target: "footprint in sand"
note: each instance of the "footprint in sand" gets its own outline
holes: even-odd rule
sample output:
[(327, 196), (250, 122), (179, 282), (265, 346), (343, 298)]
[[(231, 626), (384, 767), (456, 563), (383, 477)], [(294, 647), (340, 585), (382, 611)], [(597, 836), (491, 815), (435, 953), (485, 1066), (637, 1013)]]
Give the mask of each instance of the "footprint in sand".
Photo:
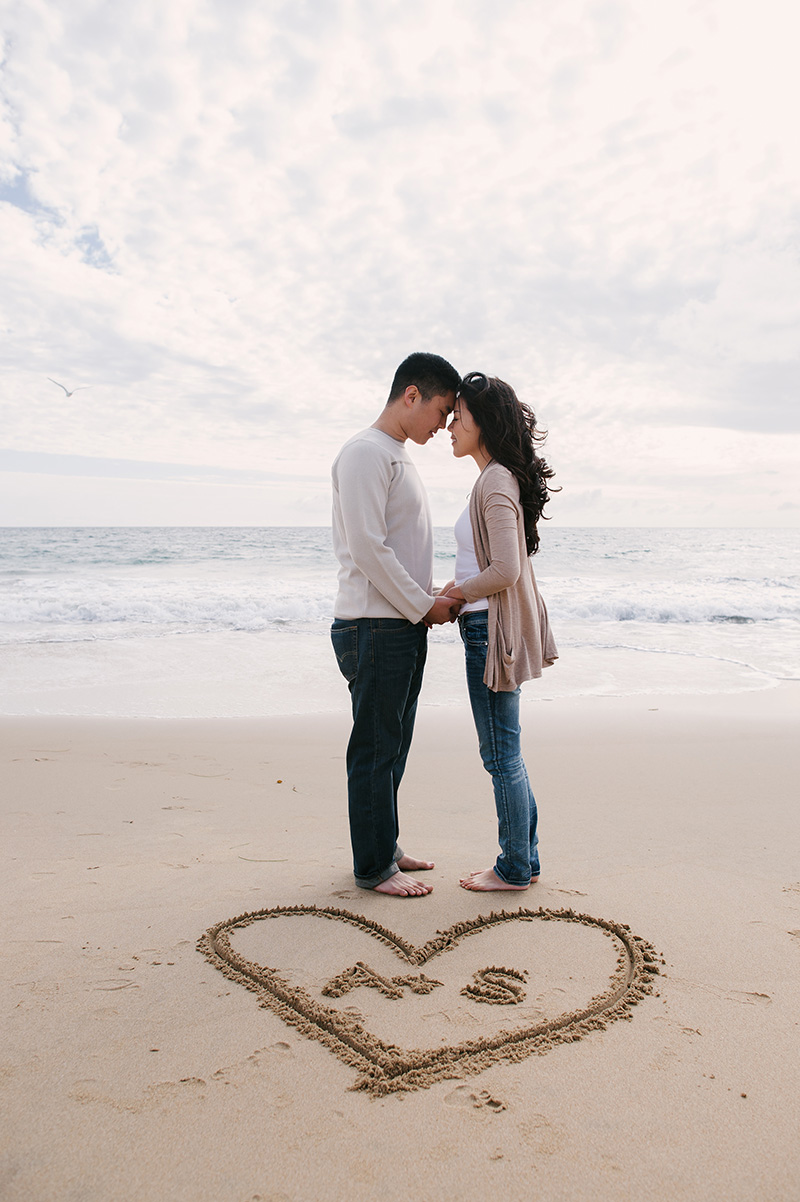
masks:
[(290, 1044), (284, 1041), (279, 1041), (273, 1044), (256, 1050), (243, 1060), (217, 1070), (211, 1075), (210, 1080), (227, 1085), (235, 1083), (243, 1074), (261, 1069), (263, 1064), (270, 1059), (276, 1057), (281, 1060), (293, 1058), (294, 1052)]
[(492, 1096), (488, 1090), (470, 1091), (467, 1086), (459, 1086), (444, 1098), (447, 1105), (463, 1108), (480, 1109), (487, 1109), (493, 1112), (499, 1112), (507, 1108), (506, 1103)]

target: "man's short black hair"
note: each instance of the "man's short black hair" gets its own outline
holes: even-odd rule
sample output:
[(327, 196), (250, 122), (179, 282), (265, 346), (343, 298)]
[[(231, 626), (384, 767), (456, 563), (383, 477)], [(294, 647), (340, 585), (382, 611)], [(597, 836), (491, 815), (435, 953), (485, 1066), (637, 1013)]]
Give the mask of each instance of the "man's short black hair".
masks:
[(408, 356), (400, 365), (395, 373), (387, 403), (391, 403), (403, 394), (408, 386), (415, 385), (425, 401), (430, 400), (434, 396), (442, 396), (458, 390), (460, 383), (460, 376), (453, 366), (441, 356), (423, 352), (417, 352)]

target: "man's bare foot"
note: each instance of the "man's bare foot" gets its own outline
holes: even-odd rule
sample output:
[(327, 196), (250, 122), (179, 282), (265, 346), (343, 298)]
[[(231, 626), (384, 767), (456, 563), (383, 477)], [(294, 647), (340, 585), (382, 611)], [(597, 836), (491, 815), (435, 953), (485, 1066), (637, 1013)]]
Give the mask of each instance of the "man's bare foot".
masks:
[[(490, 868), (486, 870), (473, 872), (466, 877), (460, 880), (460, 884), (463, 888), (474, 891), (525, 891), (529, 885), (519, 886), (506, 883), (495, 873), (494, 869)], [(538, 876), (532, 880), (538, 880)]]
[(410, 877), (404, 871), (399, 871), (374, 887), (373, 891), (395, 896), (421, 896), (429, 893), (433, 890), (433, 886)]
[(411, 872), (431, 870), (435, 868), (435, 864), (429, 861), (417, 859), (405, 854), (396, 861), (398, 868), (402, 871)]

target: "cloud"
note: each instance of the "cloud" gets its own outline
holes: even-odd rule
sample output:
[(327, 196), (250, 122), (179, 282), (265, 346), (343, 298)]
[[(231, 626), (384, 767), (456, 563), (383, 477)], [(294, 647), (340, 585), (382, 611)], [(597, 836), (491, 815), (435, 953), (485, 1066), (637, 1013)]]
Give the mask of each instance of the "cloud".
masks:
[[(435, 349), (465, 371), (479, 366), (505, 376), (536, 404), (562, 446), (575, 423), (601, 427), (623, 416), (631, 428), (791, 431), (797, 429), (797, 217), (800, 210), (800, 152), (793, 128), (796, 76), (784, 5), (680, 0), (667, 7), (568, 0), (558, 6), (482, 0), (262, 5), (253, 0), (177, 0), (166, 7), (151, 0), (123, 7), (93, 0), (32, 0), (12, 6), (6, 19), (0, 138), (0, 243), (6, 268), (2, 306), (4, 442), (19, 451), (263, 471), (268, 462), (309, 464), (320, 477), (344, 436), (373, 419), (398, 361), (413, 349)], [(93, 386), (67, 404), (45, 377)]]
[[(130, 460), (94, 458), (83, 456), (31, 453), (0, 450), (0, 472), (52, 475), (91, 478), (162, 480), (202, 483), (226, 483), (243, 485), (285, 482), (287, 474), (271, 471), (226, 470), (215, 466), (176, 464)], [(319, 476), (291, 472), (292, 483), (319, 483)]]

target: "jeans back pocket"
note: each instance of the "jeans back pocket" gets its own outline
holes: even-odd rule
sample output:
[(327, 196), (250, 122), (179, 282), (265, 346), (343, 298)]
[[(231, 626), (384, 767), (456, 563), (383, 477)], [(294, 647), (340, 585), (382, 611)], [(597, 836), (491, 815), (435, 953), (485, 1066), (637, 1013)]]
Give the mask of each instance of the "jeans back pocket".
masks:
[(358, 626), (336, 621), (331, 628), (331, 639), (339, 669), (349, 685), (356, 678), (358, 663)]

